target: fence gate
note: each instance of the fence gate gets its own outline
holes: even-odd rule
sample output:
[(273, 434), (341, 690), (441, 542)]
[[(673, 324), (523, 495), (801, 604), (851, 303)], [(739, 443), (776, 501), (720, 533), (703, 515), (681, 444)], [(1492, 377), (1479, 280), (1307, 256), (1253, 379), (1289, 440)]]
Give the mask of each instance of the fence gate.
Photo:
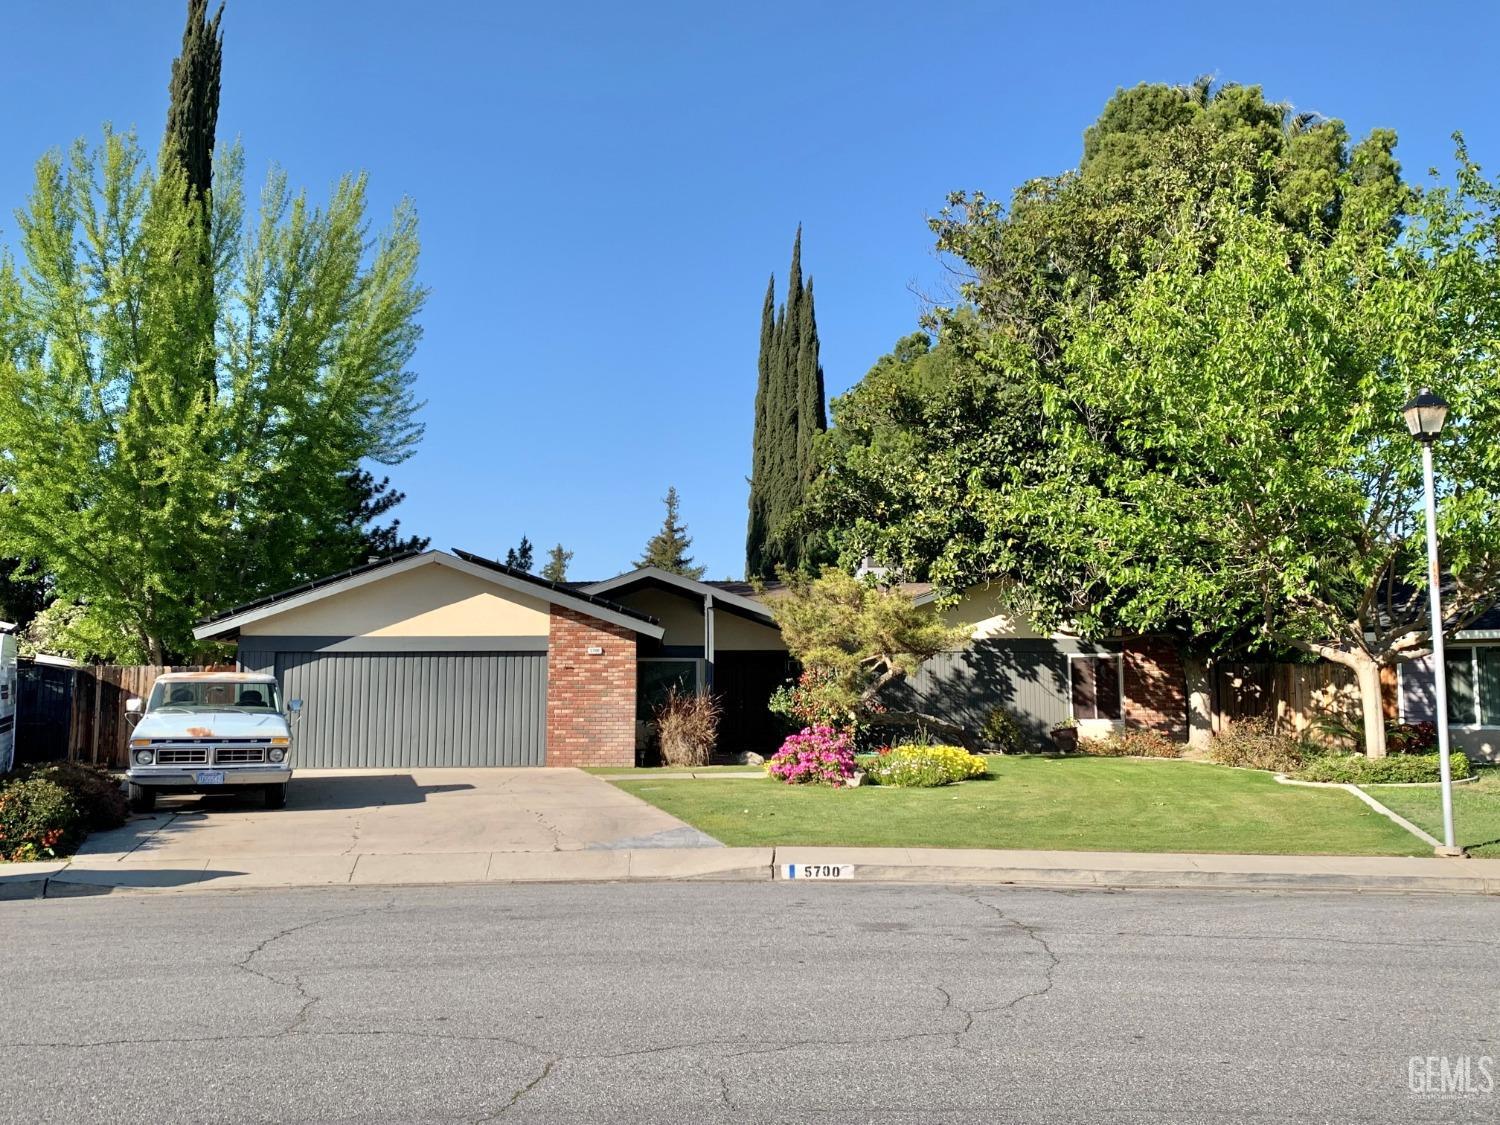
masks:
[(18, 669), (16, 760), (18, 765), (68, 758), (71, 716), (79, 672), (74, 668), (21, 660)]

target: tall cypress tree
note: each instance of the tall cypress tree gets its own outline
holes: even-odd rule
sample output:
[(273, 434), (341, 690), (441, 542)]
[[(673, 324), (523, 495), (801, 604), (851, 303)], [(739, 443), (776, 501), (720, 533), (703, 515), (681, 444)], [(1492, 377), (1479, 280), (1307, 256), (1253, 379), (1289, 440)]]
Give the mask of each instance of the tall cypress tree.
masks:
[(220, 26), (224, 8), (222, 2), (211, 22), (207, 18), (207, 0), (188, 0), (187, 22), (183, 34), (181, 54), (173, 63), (169, 91), (171, 96), (162, 159), (173, 158), (181, 165), (186, 177), (188, 197), (206, 200), (212, 187), (212, 158), (219, 105), (223, 42)]
[(816, 434), (826, 428), (826, 411), (811, 281), (803, 282), (801, 263), (801, 229), (799, 225), (794, 242), (785, 303), (774, 311), (774, 274), (763, 305), (745, 569), (750, 578), (771, 578), (779, 566), (794, 570), (808, 566), (814, 553), (806, 531), (796, 518), (814, 471), (813, 444)]
[(776, 335), (775, 275), (770, 276), (763, 303), (758, 361), (758, 377), (756, 393), (747, 539), (747, 575), (760, 574), (764, 564), (764, 553), (768, 525), (765, 489), (756, 483), (766, 481), (768, 460), (763, 438), (769, 403), (772, 363)]
[(214, 340), (216, 316), (211, 238), (213, 154), (220, 98), (223, 40), (220, 26), (224, 9), (222, 2), (211, 22), (207, 17), (207, 0), (189, 0), (180, 56), (173, 61), (169, 86), (170, 100), (160, 162), (164, 174), (181, 174), (186, 201), (196, 205), (197, 254), (178, 265), (195, 269), (196, 301), (183, 328), (181, 346), (200, 354), (196, 382), (185, 381), (179, 388), (185, 403), (196, 394), (211, 400), (217, 395)]

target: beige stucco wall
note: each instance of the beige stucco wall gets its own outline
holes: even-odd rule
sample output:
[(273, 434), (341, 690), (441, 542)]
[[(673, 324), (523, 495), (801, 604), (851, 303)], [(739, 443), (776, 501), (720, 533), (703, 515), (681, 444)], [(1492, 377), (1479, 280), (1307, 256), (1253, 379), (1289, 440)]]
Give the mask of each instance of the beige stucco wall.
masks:
[[(656, 617), (666, 630), (661, 643), (665, 646), (703, 646), (704, 626), (701, 601), (693, 595), (648, 587), (624, 593), (607, 593), (602, 596), (617, 603)], [(715, 614), (715, 649), (721, 651), (766, 650), (785, 651), (779, 630), (736, 615), (720, 607)]]
[(785, 645), (779, 630), (774, 627), (760, 623), (719, 608), (715, 614), (715, 647), (721, 651), (785, 651)]
[(1034, 630), (1024, 616), (1005, 604), (1002, 588), (993, 586), (971, 588), (957, 604), (940, 611), (945, 623), (952, 627), (965, 626), (971, 630), (971, 638), (977, 640), (997, 638), (1038, 639), (1047, 636)]
[(433, 561), (242, 627), (243, 636), (494, 637), (546, 637), (549, 631), (549, 604)]

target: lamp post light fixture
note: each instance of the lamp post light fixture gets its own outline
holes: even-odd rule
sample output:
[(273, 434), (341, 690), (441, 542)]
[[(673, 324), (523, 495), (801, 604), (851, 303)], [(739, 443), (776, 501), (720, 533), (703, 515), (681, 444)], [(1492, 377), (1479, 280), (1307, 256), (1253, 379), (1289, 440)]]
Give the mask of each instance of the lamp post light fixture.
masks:
[(1428, 561), (1429, 598), (1436, 728), (1438, 736), (1444, 845), (1436, 850), (1438, 855), (1454, 857), (1465, 855), (1463, 850), (1455, 845), (1452, 805), (1452, 786), (1445, 660), (1440, 591), (1440, 577), (1436, 517), (1436, 502), (1432, 447), (1443, 428), (1450, 404), (1424, 387), (1402, 410), (1410, 435), (1420, 443), (1423, 463)]

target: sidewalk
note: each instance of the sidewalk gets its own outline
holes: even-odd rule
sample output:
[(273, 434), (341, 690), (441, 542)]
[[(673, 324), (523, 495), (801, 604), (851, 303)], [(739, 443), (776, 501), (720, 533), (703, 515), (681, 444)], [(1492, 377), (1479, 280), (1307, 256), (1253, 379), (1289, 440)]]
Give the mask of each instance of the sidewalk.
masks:
[(784, 878), (787, 864), (853, 865), (850, 881), (1114, 888), (1203, 888), (1245, 890), (1479, 894), (1500, 895), (1500, 860), (1393, 857), (1274, 856), (939, 849), (789, 847), (767, 848), (652, 847), (564, 851), (431, 852), (408, 854), (295, 855), (122, 862), (124, 854), (94, 853), (65, 862), (0, 865), (0, 900), (116, 893), (167, 893), (298, 886), (466, 884), (541, 882), (616, 882), (678, 880), (767, 881)]

